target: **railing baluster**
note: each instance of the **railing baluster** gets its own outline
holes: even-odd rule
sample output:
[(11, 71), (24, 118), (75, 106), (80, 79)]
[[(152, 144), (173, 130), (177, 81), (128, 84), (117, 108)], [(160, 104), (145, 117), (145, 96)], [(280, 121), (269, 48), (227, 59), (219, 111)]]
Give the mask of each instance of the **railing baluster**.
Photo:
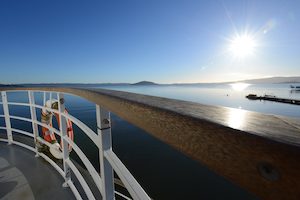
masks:
[[(67, 133), (66, 118), (60, 113), (64, 112), (65, 108), (65, 104), (63, 102), (61, 105), (60, 100), (64, 98), (64, 95), (61, 93), (57, 93), (58, 103), (59, 119), (60, 135), (62, 143), (62, 144), (63, 164), (65, 177), (65, 182), (63, 185), (63, 187), (68, 187), (68, 181), (71, 180), (71, 171), (69, 166), (66, 161), (68, 158), (69, 160), (69, 155), (68, 142), (63, 138), (66, 137), (67, 137)], [(50, 95), (52, 98), (51, 92)]]
[(2, 98), (3, 110), (5, 118), (5, 121), (7, 133), (8, 144), (12, 144), (13, 140), (12, 132), (11, 127), (10, 117), (8, 103), (7, 99), (7, 95), (5, 91), (2, 91), (1, 94)]
[(43, 95), (43, 106), (45, 106), (46, 102), (46, 92), (44, 90)]
[(52, 92), (49, 92), (49, 97), (51, 107), (52, 105)]
[(36, 157), (40, 156), (39, 155), (38, 153), (37, 142), (37, 138), (39, 134), (38, 131), (38, 127), (36, 123), (34, 122), (37, 121), (36, 112), (36, 108), (34, 107), (35, 103), (34, 92), (32, 91), (28, 91), (28, 96), (29, 100), (30, 108), (32, 123), (32, 128), (34, 136), (34, 140), (36, 153)]
[(114, 195), (114, 182), (113, 171), (112, 167), (108, 161), (104, 156), (104, 151), (109, 150), (112, 148), (111, 136), (111, 132), (110, 113), (104, 108), (97, 105), (96, 106), (97, 129), (100, 145), (99, 151), (100, 163), (100, 175), (102, 180), (103, 186), (103, 192), (102, 196), (104, 200), (111, 200), (115, 198)]

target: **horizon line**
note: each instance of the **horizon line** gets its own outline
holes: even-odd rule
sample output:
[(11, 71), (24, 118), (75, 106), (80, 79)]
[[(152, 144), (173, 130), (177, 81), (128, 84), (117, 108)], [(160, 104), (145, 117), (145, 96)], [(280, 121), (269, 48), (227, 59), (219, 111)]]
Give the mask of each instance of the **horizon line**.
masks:
[(207, 82), (190, 82), (192, 83), (187, 82), (163, 83), (159, 83), (151, 81), (145, 80), (132, 83), (126, 82), (99, 82), (95, 83), (89, 82), (91, 83), (73, 82), (51, 82), (45, 83), (47, 82), (41, 83), (43, 82), (37, 83), (0, 83), (0, 85), (15, 85), (38, 84), (134, 84), (142, 82), (150, 82), (156, 84), (164, 85), (181, 84), (211, 84), (224, 83), (241, 82), (259, 80), (265, 79), (280, 78), (300, 78), (300, 75), (296, 76), (277, 76), (258, 78), (249, 79), (237, 80), (225, 81)]

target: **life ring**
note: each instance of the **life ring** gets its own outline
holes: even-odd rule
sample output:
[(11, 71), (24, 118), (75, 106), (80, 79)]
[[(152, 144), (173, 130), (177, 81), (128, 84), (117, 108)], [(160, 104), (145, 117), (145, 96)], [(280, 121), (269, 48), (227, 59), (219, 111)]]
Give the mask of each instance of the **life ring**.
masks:
[[(42, 128), (42, 132), (44, 140), (52, 144), (49, 149), (51, 154), (56, 158), (58, 159), (62, 159), (62, 150), (61, 152), (62, 146), (62, 139), (59, 145), (54, 133), (47, 128), (43, 126)], [(58, 110), (58, 102), (60, 102), (56, 99), (51, 99), (53, 100), (47, 100), (41, 113), (41, 122), (51, 127), (53, 127), (52, 122), (53, 113), (50, 111), (46, 109), (49, 108), (57, 110)], [(74, 139), (74, 135), (73, 131), (72, 122), (70, 119), (66, 119), (67, 130), (67, 134), (69, 138), (73, 141)], [(59, 114), (55, 113), (54, 114), (59, 126)], [(70, 153), (72, 149), (72, 146), (68, 144), (68, 149)], [(68, 112), (66, 108), (63, 112), (68, 115)], [(64, 104), (63, 99), (62, 100), (61, 98), (60, 103)]]

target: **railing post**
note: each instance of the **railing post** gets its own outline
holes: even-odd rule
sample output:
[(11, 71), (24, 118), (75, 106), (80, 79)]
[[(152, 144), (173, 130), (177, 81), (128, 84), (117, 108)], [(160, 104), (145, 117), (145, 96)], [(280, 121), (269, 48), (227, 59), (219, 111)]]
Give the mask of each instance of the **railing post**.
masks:
[(1, 94), (2, 98), (3, 110), (5, 118), (6, 129), (7, 133), (8, 144), (12, 144), (13, 140), (12, 132), (11, 127), (10, 117), (8, 103), (7, 99), (7, 95), (5, 91), (2, 91)]
[(43, 106), (46, 106), (46, 92), (44, 90), (43, 95)]
[(112, 148), (111, 135), (111, 131), (110, 114), (107, 110), (102, 107), (96, 104), (97, 131), (98, 135), (100, 144), (99, 152), (100, 162), (100, 174), (102, 182), (103, 188), (103, 192), (102, 196), (104, 200), (112, 200), (115, 198), (114, 195), (114, 182), (113, 171), (112, 167), (106, 158), (105, 159), (104, 153), (106, 150), (110, 150)]
[[(66, 119), (62, 114), (65, 110), (65, 106), (64, 102), (61, 103), (61, 99), (63, 101), (64, 97), (65, 96), (61, 93), (57, 93), (58, 101), (59, 120), (60, 134), (60, 135), (62, 143), (63, 164), (65, 177), (64, 176), (65, 182), (63, 183), (63, 187), (68, 187), (68, 182), (71, 178), (71, 171), (69, 166), (66, 161), (68, 158), (69, 160), (69, 154), (68, 143), (65, 138), (65, 137), (69, 137), (67, 135), (67, 130)], [(50, 92), (50, 96), (52, 96), (51, 94)]]
[(30, 107), (31, 116), (32, 124), (32, 128), (34, 137), (34, 141), (35, 145), (36, 155), (34, 156), (38, 157), (39, 156), (38, 151), (37, 142), (37, 138), (39, 134), (38, 131), (38, 127), (36, 123), (37, 119), (36, 114), (35, 102), (34, 93), (33, 91), (28, 91), (28, 95)]

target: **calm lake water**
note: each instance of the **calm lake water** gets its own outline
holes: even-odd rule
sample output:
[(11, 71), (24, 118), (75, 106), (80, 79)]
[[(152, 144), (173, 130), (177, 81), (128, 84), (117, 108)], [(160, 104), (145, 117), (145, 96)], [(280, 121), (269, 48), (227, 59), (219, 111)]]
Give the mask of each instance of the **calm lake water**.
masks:
[[(121, 119), (112, 113), (112, 126), (113, 148), (116, 153), (129, 170), (145, 189), (153, 199), (256, 199), (254, 196), (212, 172), (200, 163), (192, 160), (171, 147), (165, 144), (138, 128)], [(150, 95), (184, 100), (196, 102), (204, 104), (224, 106), (272, 114), (294, 117), (300, 117), (300, 106), (262, 101), (251, 101), (245, 98), (245, 94), (254, 93), (260, 95), (268, 94), (280, 97), (300, 99), (300, 93), (291, 92), (288, 84), (251, 85), (242, 91), (236, 91), (230, 85), (212, 84), (207, 85), (195, 86), (119, 86), (101, 87), (101, 88), (118, 90)], [(95, 105), (88, 101), (72, 95), (65, 95), (66, 105), (69, 113), (82, 121), (96, 132)], [(76, 125), (74, 128), (75, 137), (75, 141), (87, 155), (97, 170), (99, 165), (98, 153), (95, 146), (81, 131)], [(10, 106), (9, 108), (12, 115), (28, 117), (30, 113), (29, 109), (18, 106)], [(8, 95), (9, 101), (28, 102), (27, 96), (25, 92), (17, 93), (13, 92)], [(17, 120), (12, 120), (12, 127), (31, 131), (31, 124), (26, 122), (21, 122)], [(42, 105), (42, 93), (36, 93), (36, 103)], [(73, 151), (70, 156), (78, 161), (77, 155)], [(0, 126), (4, 126), (4, 120), (0, 117)], [(38, 117), (40, 121), (40, 110), (38, 109)], [(0, 114), (4, 113), (0, 105)]]
[(254, 84), (250, 85), (240, 92), (229, 84), (201, 84), (203, 85), (191, 86), (175, 86), (171, 85), (161, 86), (121, 86), (101, 87), (103, 88), (130, 92), (149, 95), (176, 99), (190, 101), (210, 105), (227, 106), (225, 107), (239, 108), (247, 110), (271, 114), (281, 115), (293, 117), (300, 117), (299, 106), (266, 101), (258, 101), (248, 100), (245, 96), (249, 94), (256, 94), (259, 96), (267, 94), (268, 95), (273, 95), (278, 97), (296, 99), (300, 99), (300, 91), (292, 91), (290, 88), (290, 84)]

